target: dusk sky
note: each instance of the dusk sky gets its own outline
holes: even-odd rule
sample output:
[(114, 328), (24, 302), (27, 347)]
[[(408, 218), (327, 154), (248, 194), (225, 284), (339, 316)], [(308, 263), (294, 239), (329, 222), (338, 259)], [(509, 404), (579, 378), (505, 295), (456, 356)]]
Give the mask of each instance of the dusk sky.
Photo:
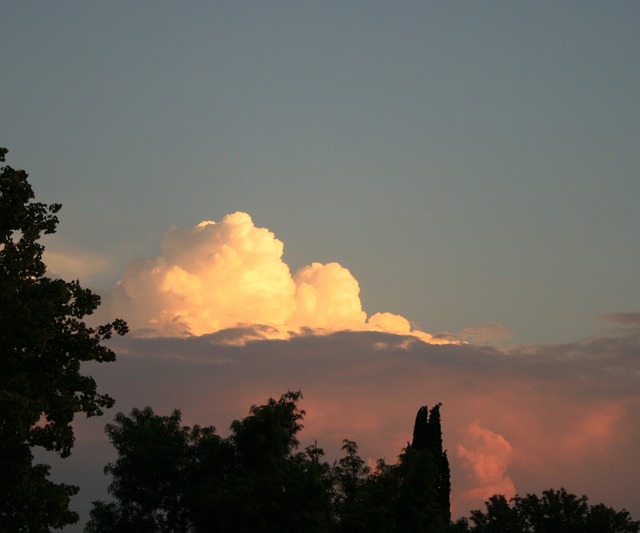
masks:
[[(637, 492), (640, 408), (640, 5), (637, 1), (337, 2), (3, 2), (0, 24), (0, 145), (8, 148), (7, 164), (27, 170), (38, 201), (63, 204), (58, 234), (45, 240), (50, 274), (76, 279), (105, 297), (99, 319), (126, 318), (133, 334), (114, 343), (119, 362), (91, 371), (123, 412), (148, 404), (164, 414), (182, 407), (186, 423), (214, 424), (224, 433), (232, 419), (247, 415), (250, 404), (302, 387), (309, 439), (338, 454), (341, 438), (356, 439), (367, 458), (394, 457), (407, 442), (417, 407), (442, 401), (444, 439), (452, 460), (454, 512), (466, 514), (494, 492), (523, 493), (562, 487), (640, 516)], [(55, 474), (77, 476), (82, 501), (105, 497), (101, 469), (110, 451), (101, 427), (114, 416), (112, 411), (101, 419), (78, 423), (78, 451)]]

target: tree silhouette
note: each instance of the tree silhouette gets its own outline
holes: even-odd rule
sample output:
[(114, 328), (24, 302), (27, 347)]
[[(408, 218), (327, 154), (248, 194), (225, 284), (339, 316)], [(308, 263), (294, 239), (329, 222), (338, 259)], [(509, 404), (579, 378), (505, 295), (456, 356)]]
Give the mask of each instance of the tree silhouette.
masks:
[(438, 403), (430, 410), (425, 406), (421, 407), (416, 416), (411, 447), (416, 450), (429, 456), (435, 466), (436, 474), (435, 481), (436, 503), (441, 510), (444, 521), (449, 521), (451, 516), (450, 509), (450, 494), (451, 490), (449, 460), (443, 447), (440, 408), (442, 404)]
[(332, 481), (329, 464), (322, 461), (323, 451), (316, 446), (307, 447), (302, 453), (298, 451), (297, 433), (301, 430), (304, 412), (298, 409), (301, 392), (288, 392), (278, 400), (270, 399), (264, 406), (251, 406), (250, 415), (231, 424), (232, 435), (225, 439), (218, 436), (213, 427), (181, 427), (179, 410), (168, 417), (157, 415), (148, 407), (141, 411), (134, 409), (129, 417), (118, 413), (113, 424), (108, 424), (106, 430), (118, 453), (118, 459), (105, 467), (105, 473), (113, 475), (110, 492), (116, 500), (111, 503), (95, 502), (86, 531), (93, 533), (113, 531), (151, 531), (155, 532), (206, 531), (234, 532), (273, 531), (330, 531), (331, 519), (330, 508)]
[(486, 511), (475, 510), (470, 513), (474, 525), (466, 530), (476, 533), (552, 533), (556, 532), (569, 533), (637, 533), (640, 529), (640, 522), (634, 521), (626, 510), (618, 511), (601, 504), (590, 506), (586, 496), (578, 497), (562, 488), (558, 490), (548, 489), (539, 496), (530, 493), (524, 497), (516, 496), (508, 502), (503, 495), (494, 495), (485, 503)]
[[(94, 379), (80, 373), (81, 363), (87, 361), (115, 361), (115, 354), (101, 343), (114, 333), (126, 333), (126, 325), (121, 319), (94, 329), (87, 326), (82, 319), (97, 308), (101, 299), (75, 281), (48, 278), (42, 256), (45, 247), (38, 242), (41, 235), (55, 233), (58, 222), (59, 203), (48, 205), (33, 201), (34, 194), (25, 171), (3, 166), (0, 170), (0, 345), (2, 350), (0, 358), (0, 531), (48, 531), (49, 527), (60, 527), (77, 521), (79, 515), (69, 510), (69, 499), (79, 488), (65, 484), (54, 484), (48, 479), (50, 466), (33, 463), (32, 447), (38, 446), (64, 457), (70, 455), (74, 440), (71, 423), (76, 413), (84, 413), (88, 416), (102, 415), (103, 409), (113, 406), (113, 399), (105, 394), (99, 394)], [(0, 161), (4, 163), (7, 150), (0, 147)]]
[(146, 524), (144, 529), (150, 531), (160, 531), (180, 533), (187, 530), (183, 507), (182, 497), (188, 469), (190, 436), (189, 428), (184, 428), (180, 426), (181, 417), (179, 411), (174, 411), (169, 417), (157, 416), (149, 406), (142, 410), (134, 409), (128, 418), (120, 413), (116, 415), (114, 424), (107, 424), (106, 431), (119, 456), (117, 462), (106, 465), (105, 472), (114, 476), (109, 491), (121, 502), (126, 502), (121, 511), (123, 522), (128, 523), (138, 531), (143, 527), (139, 524)]
[(486, 511), (472, 510), (470, 518), (451, 524), (449, 501), (450, 494), (449, 467), (442, 441), (440, 403), (429, 409), (424, 405), (417, 413), (412, 442), (401, 452), (397, 465), (390, 465), (380, 459), (374, 470), (359, 456), (357, 443), (345, 438), (342, 448), (344, 455), (330, 464), (324, 460), (324, 451), (315, 443), (300, 452), (298, 438), (305, 412), (297, 406), (302, 396), (300, 392), (288, 392), (277, 400), (270, 398), (265, 405), (252, 406), (247, 417), (232, 422), (230, 436), (221, 438), (213, 427), (181, 426), (179, 410), (168, 416), (157, 415), (148, 407), (142, 410), (134, 409), (128, 417), (119, 412), (106, 430), (119, 455), (104, 471), (113, 477), (110, 487), (114, 502), (95, 502), (85, 531), (89, 533), (164, 532), (267, 532), (430, 533), (639, 533), (640, 522), (634, 522), (627, 511), (618, 512), (601, 504), (589, 507), (586, 496), (578, 497), (563, 490), (547, 490), (539, 497), (531, 494), (508, 501), (501, 495), (492, 496), (486, 503)]
[(247, 417), (232, 422), (229, 438), (218, 437), (213, 427), (181, 427), (179, 410), (168, 416), (155, 415), (151, 408), (134, 409), (129, 417), (118, 413), (113, 424), (108, 424), (106, 430), (119, 458), (104, 469), (114, 477), (109, 490), (116, 501), (109, 503), (95, 502), (86, 531), (90, 533), (125, 531), (163, 532), (168, 531), (222, 532), (283, 531), (319, 532), (339, 531), (343, 532), (446, 531), (449, 524), (448, 492), (443, 495), (441, 479), (448, 479), (448, 463), (444, 463), (438, 406), (425, 413), (426, 425), (421, 411), (416, 426), (417, 436), (425, 428), (423, 447), (418, 436), (401, 456), (398, 465), (388, 465), (381, 459), (373, 472), (359, 455), (357, 443), (346, 438), (343, 443), (344, 456), (331, 465), (324, 460), (324, 451), (315, 444), (300, 451), (298, 438), (305, 412), (297, 406), (302, 396), (300, 392), (288, 392), (277, 400), (270, 398), (265, 405), (252, 406)]
[(443, 531), (450, 527), (450, 480), (449, 465), (446, 452), (443, 450), (440, 414), (439, 409), (442, 404), (437, 404), (430, 411), (426, 405), (419, 409), (414, 426), (412, 442), (401, 455), (398, 467), (401, 479), (397, 515), (397, 521), (400, 531)]

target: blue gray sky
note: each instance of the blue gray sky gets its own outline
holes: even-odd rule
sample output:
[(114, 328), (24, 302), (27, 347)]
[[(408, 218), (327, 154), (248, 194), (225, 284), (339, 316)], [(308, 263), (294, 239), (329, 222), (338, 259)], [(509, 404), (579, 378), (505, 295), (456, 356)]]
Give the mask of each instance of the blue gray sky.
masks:
[(513, 331), (513, 342), (566, 342), (595, 332), (599, 313), (638, 311), (640, 307), (640, 238), (638, 228), (640, 108), (640, 7), (637, 2), (286, 2), (10, 2), (4, 2), (0, 36), (1, 111), (0, 142), (10, 149), (8, 164), (29, 170), (38, 200), (63, 203), (61, 226), (49, 249), (82, 260), (81, 280), (98, 289), (109, 289), (132, 258), (158, 255), (163, 233), (172, 225), (187, 227), (237, 211), (249, 212), (256, 226), (270, 229), (284, 244), (284, 259), (293, 271), (312, 262), (335, 261), (348, 268), (359, 283), (365, 312), (399, 313), (429, 332), (455, 332), (484, 323), (498, 323)]

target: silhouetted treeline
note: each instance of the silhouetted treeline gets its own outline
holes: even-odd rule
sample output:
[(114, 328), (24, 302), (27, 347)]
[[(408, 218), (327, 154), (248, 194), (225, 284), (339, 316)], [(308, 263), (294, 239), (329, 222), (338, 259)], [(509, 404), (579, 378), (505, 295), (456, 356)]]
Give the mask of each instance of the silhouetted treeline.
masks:
[(516, 496), (509, 501), (502, 495), (493, 495), (485, 504), (485, 511), (475, 510), (471, 512), (471, 521), (475, 524), (471, 528), (465, 519), (458, 521), (462, 531), (469, 531), (477, 533), (637, 533), (640, 528), (640, 522), (634, 521), (626, 510), (617, 511), (602, 504), (589, 505), (587, 496), (578, 497), (562, 488), (557, 491), (552, 489), (544, 491), (541, 496), (529, 494), (525, 497)]
[(443, 446), (439, 403), (431, 408), (421, 407), (417, 414), (411, 443), (402, 451), (396, 464), (390, 465), (381, 459), (372, 471), (358, 454), (357, 443), (343, 440), (343, 457), (331, 463), (325, 461), (323, 450), (315, 444), (300, 450), (297, 435), (302, 428), (304, 411), (299, 409), (300, 392), (289, 392), (277, 400), (271, 399), (264, 405), (251, 407), (249, 417), (232, 422), (230, 436), (222, 439), (213, 427), (182, 427), (180, 411), (175, 411), (169, 416), (156, 415), (151, 408), (134, 409), (128, 417), (121, 413), (105, 429), (118, 454), (116, 461), (107, 465), (104, 472), (113, 476), (109, 490), (114, 499), (111, 503), (95, 502), (85, 531), (90, 533), (161, 532), (182, 533), (213, 532), (397, 532), (554, 533), (638, 533), (640, 523), (634, 522), (626, 511), (618, 512), (602, 505), (589, 507), (586, 497), (579, 498), (564, 491), (546, 491), (541, 498), (533, 495), (508, 501), (502, 496), (494, 496), (486, 504), (486, 511), (472, 511), (470, 518), (451, 523), (449, 463)]
[(183, 427), (179, 410), (168, 416), (157, 415), (148, 407), (142, 410), (134, 409), (128, 417), (121, 413), (105, 429), (118, 454), (117, 460), (104, 468), (114, 478), (109, 489), (114, 502), (95, 502), (86, 532), (269, 532), (448, 531), (450, 526), (449, 493), (449, 465), (442, 447), (439, 407), (421, 408), (416, 419), (413, 441), (401, 454), (396, 465), (388, 465), (382, 459), (372, 471), (359, 455), (356, 442), (345, 440), (342, 448), (344, 456), (331, 464), (325, 460), (323, 450), (315, 444), (299, 451), (297, 435), (302, 428), (303, 411), (298, 408), (300, 392), (289, 392), (278, 400), (270, 399), (265, 405), (252, 407), (248, 417), (232, 422), (230, 437), (221, 438), (212, 427)]

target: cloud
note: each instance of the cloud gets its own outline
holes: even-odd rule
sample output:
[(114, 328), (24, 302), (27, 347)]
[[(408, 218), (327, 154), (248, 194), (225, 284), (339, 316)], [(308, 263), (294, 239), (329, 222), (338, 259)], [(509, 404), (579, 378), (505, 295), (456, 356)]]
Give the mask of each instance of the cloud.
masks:
[(612, 322), (634, 326), (640, 326), (640, 312), (622, 312), (618, 313), (603, 314), (599, 315), (599, 319), (605, 321)]
[(597, 318), (601, 321), (615, 323), (623, 326), (632, 327), (636, 327), (636, 328), (640, 326), (640, 313), (636, 312), (619, 312), (621, 313), (600, 314)]
[(93, 284), (103, 275), (112, 269), (111, 261), (104, 255), (73, 248), (58, 245), (55, 250), (48, 248), (44, 250), (43, 259), (47, 267), (47, 275), (55, 278), (58, 277), (65, 279), (81, 279), (86, 283)]
[(255, 227), (248, 214), (234, 213), (223, 218), (220, 223), (205, 221), (192, 228), (171, 227), (162, 240), (162, 254), (154, 258), (134, 261), (127, 266), (122, 278), (108, 296), (106, 308), (110, 313), (125, 318), (133, 329), (152, 335), (199, 335), (246, 323), (283, 325), (295, 309), (295, 286), (288, 268), (281, 260), (284, 245), (268, 230)]
[(455, 503), (457, 508), (470, 508), (480, 501), (484, 501), (494, 494), (503, 494), (508, 499), (516, 495), (514, 483), (507, 473), (507, 469), (512, 457), (512, 447), (505, 437), (479, 425), (477, 422), (472, 422), (463, 433), (463, 443), (457, 445), (456, 452), (462, 474), (460, 478), (460, 485), (457, 490)]
[[(256, 227), (248, 213), (237, 212), (225, 216), (220, 222), (204, 221), (193, 227), (183, 228), (171, 227), (163, 237), (160, 256), (132, 261), (125, 269), (121, 279), (107, 296), (98, 318), (105, 319), (115, 316), (125, 318), (136, 336), (180, 336), (199, 335), (232, 329), (234, 343), (264, 338), (283, 338), (308, 330), (325, 333), (342, 330), (364, 331), (370, 330), (412, 335), (428, 342), (443, 343), (450, 341), (445, 338), (439, 339), (413, 328), (406, 318), (389, 313), (376, 313), (369, 320), (361, 305), (359, 284), (348, 269), (335, 262), (324, 264), (315, 262), (300, 269), (293, 276), (282, 258), (284, 245), (269, 229)], [(244, 330), (250, 335), (243, 341), (241, 334)]]
[(300, 269), (294, 276), (295, 288), (295, 311), (291, 317), (290, 322), (299, 327), (307, 327), (332, 330), (347, 329), (362, 329), (366, 319), (366, 314), (362, 309), (359, 297), (360, 288), (357, 281), (347, 269), (335, 262), (327, 264), (313, 263)]
[(499, 324), (491, 323), (486, 323), (478, 326), (466, 328), (461, 331), (457, 334), (458, 337), (472, 343), (479, 344), (494, 344), (499, 341), (511, 339), (513, 337), (513, 333), (507, 328)]

